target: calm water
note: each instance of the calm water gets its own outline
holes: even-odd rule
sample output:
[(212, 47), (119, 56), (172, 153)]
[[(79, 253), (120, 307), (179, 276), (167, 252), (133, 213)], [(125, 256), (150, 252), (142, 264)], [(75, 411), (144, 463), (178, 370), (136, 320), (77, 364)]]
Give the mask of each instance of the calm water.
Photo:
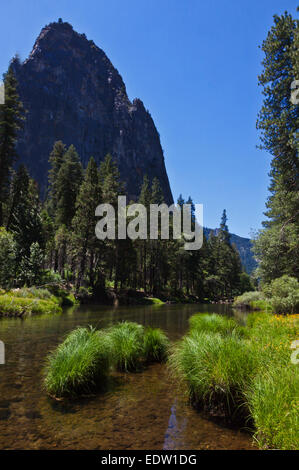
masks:
[(172, 379), (165, 365), (153, 365), (141, 373), (131, 374), (119, 374), (112, 378), (109, 391), (87, 399), (83, 399), (69, 403), (59, 403), (51, 401), (42, 389), (41, 372), (47, 353), (57, 345), (69, 331), (78, 326), (91, 325), (101, 328), (123, 319), (130, 320), (164, 329), (172, 340), (179, 339), (187, 329), (189, 316), (199, 311), (230, 313), (227, 306), (164, 305), (151, 307), (129, 307), (109, 308), (100, 306), (84, 307), (69, 310), (58, 316), (36, 316), (25, 320), (17, 319), (0, 319), (0, 338), (6, 345), (6, 365), (0, 365), (0, 449), (253, 449), (252, 440), (247, 434), (226, 428), (205, 419), (188, 405), (187, 397)]

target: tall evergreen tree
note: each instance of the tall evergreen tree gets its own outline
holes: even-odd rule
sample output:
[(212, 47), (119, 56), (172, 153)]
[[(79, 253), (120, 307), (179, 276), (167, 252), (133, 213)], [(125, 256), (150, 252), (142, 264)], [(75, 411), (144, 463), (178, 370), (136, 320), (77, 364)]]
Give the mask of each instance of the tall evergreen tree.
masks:
[(47, 205), (49, 213), (53, 218), (57, 210), (58, 198), (58, 177), (59, 171), (62, 165), (66, 151), (66, 147), (62, 141), (56, 141), (54, 145), (49, 157), (50, 169), (48, 175), (48, 198)]
[(8, 70), (4, 77), (4, 82), (5, 90), (4, 95), (5, 99), (5, 103), (0, 106), (0, 226), (3, 225), (3, 207), (7, 200), (9, 188), (10, 172), (17, 157), (16, 151), (17, 133), (21, 126), (23, 117), (23, 107), (19, 99), (17, 91), (17, 82), (13, 72), (12, 66), (10, 65)]
[(264, 102), (258, 117), (257, 126), (261, 131), (262, 147), (269, 151), (272, 156), (270, 178), (270, 190), (271, 194), (267, 202), (267, 214), (268, 220), (264, 222), (265, 229), (259, 232), (254, 244), (254, 251), (257, 258), (260, 262), (259, 273), (263, 281), (269, 281), (284, 274), (299, 277), (299, 248), (298, 244), (299, 230), (299, 166), (298, 149), (299, 105), (291, 99), (292, 85), (294, 81), (299, 79), (299, 66), (298, 43), (299, 25), (298, 20), (295, 20), (286, 12), (283, 16), (274, 16), (274, 24), (262, 45), (262, 49), (265, 55), (263, 62), (263, 71), (259, 79), (259, 83), (263, 88)]
[(227, 224), (227, 218), (226, 209), (224, 209), (223, 212), (221, 220), (220, 227), (219, 235), (224, 242), (229, 243), (230, 243), (230, 235)]
[(99, 246), (100, 242), (95, 235), (95, 210), (101, 201), (101, 197), (98, 178), (98, 170), (94, 158), (91, 157), (88, 164), (83, 181), (80, 188), (76, 203), (76, 212), (72, 222), (72, 238), (75, 250), (76, 259), (79, 264), (76, 286), (77, 293), (84, 278), (89, 260), (89, 280), (92, 288), (94, 279), (94, 270), (96, 259), (96, 251)]
[(72, 144), (65, 153), (57, 175), (55, 198), (57, 198), (56, 222), (57, 226), (64, 224), (68, 228), (70, 228), (73, 217), (74, 217), (76, 200), (83, 177), (83, 172), (81, 162), (74, 146)]
[(12, 223), (14, 215), (19, 208), (22, 201), (28, 200), (29, 182), (29, 175), (27, 170), (24, 165), (20, 165), (17, 171), (14, 175), (11, 182), (11, 186), (8, 207), (8, 214), (6, 226), (7, 230), (9, 230)]

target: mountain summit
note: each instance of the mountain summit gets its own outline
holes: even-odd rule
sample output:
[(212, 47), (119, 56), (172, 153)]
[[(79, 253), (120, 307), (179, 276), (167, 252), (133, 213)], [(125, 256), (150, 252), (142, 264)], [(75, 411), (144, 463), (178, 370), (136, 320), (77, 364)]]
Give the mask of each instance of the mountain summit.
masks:
[(74, 144), (85, 167), (91, 155), (99, 163), (109, 152), (118, 162), (121, 177), (125, 182), (129, 199), (137, 199), (145, 173), (151, 180), (156, 176), (160, 181), (166, 202), (170, 204), (173, 200), (164, 161), (163, 153), (158, 132), (151, 116), (140, 99), (129, 100), (123, 80), (104, 52), (83, 34), (76, 33), (70, 24), (60, 21), (45, 26), (40, 33), (28, 58), (22, 64), (17, 58), (13, 60), (12, 65), (19, 84), (19, 95), (27, 112), (24, 128), (21, 132), (17, 149), (20, 161), (26, 164), (32, 175), (39, 183), (43, 193), (46, 187), (49, 155), (55, 141), (62, 140), (67, 146)]

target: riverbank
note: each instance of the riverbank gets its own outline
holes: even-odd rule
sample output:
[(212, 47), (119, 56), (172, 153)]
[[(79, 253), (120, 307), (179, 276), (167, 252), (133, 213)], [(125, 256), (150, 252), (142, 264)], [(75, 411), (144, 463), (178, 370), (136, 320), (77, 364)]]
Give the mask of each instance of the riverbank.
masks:
[(53, 314), (61, 313), (63, 307), (82, 304), (83, 305), (124, 306), (161, 306), (167, 304), (197, 304), (200, 300), (192, 296), (184, 296), (176, 297), (164, 295), (159, 298), (146, 295), (141, 291), (130, 289), (118, 289), (108, 288), (99, 295), (92, 295), (87, 288), (81, 289), (75, 297), (73, 285), (54, 284), (42, 287), (18, 288), (7, 291), (0, 289), (0, 317), (16, 317), (25, 318), (31, 315), (44, 314), (42, 313)]
[(32, 287), (30, 288), (22, 287), (24, 288), (13, 289), (8, 291), (0, 290), (0, 317), (14, 317), (25, 318), (32, 315), (45, 314), (57, 314), (62, 313), (62, 307), (74, 305), (76, 301), (73, 295), (69, 292), (65, 290), (52, 287), (52, 293), (49, 289)]
[(261, 448), (298, 449), (299, 435), (299, 404), (298, 400), (299, 378), (299, 369), (290, 349), (299, 335), (299, 319), (298, 315), (279, 316), (266, 313), (249, 314), (246, 326), (240, 326), (235, 320), (214, 315), (197, 315), (191, 317), (189, 333), (175, 346), (170, 362), (171, 369), (188, 387), (191, 404), (197, 409), (202, 410), (227, 421), (251, 428), (255, 438)]
[(280, 314), (288, 314), (299, 313), (299, 283), (296, 278), (285, 275), (272, 281), (268, 284), (263, 284), (260, 289), (262, 290), (246, 292), (234, 299), (233, 306), (237, 308), (251, 310), (258, 310), (270, 312), (274, 312)]

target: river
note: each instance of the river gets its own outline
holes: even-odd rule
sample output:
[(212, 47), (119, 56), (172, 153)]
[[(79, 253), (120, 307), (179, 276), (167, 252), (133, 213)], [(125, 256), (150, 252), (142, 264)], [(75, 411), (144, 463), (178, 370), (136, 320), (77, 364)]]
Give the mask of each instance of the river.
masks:
[(159, 306), (118, 307), (82, 306), (66, 310), (60, 315), (44, 315), (23, 319), (0, 319), (0, 339), (5, 343), (6, 363), (0, 366), (0, 449), (180, 449), (253, 449), (252, 438), (246, 432), (230, 429), (203, 417), (190, 406), (184, 388), (173, 379), (166, 365), (152, 365), (140, 373), (114, 374), (106, 392), (91, 397), (69, 402), (53, 402), (46, 394), (42, 387), (42, 370), (47, 353), (63, 340), (66, 334), (76, 327), (91, 325), (102, 328), (124, 319), (161, 328), (166, 332), (171, 340), (178, 340), (188, 329), (188, 317), (197, 312), (215, 312), (221, 314), (232, 314), (230, 307), (222, 305), (165, 305)]

